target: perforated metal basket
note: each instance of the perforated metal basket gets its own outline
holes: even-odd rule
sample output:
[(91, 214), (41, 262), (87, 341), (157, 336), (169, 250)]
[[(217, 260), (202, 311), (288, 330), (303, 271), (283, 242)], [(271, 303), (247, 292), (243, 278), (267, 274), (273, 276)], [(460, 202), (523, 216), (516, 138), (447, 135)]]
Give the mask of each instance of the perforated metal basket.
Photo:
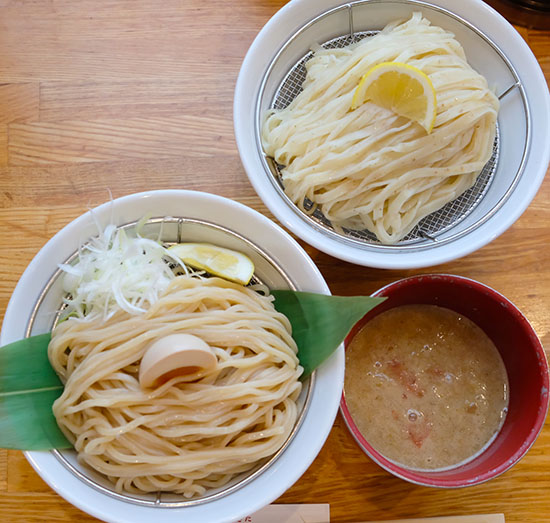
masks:
[[(364, 0), (345, 4), (323, 13), (302, 26), (279, 51), (270, 64), (262, 81), (257, 102), (256, 134), (264, 168), (278, 194), (299, 218), (329, 237), (359, 248), (394, 251), (428, 249), (436, 242), (450, 242), (476, 228), (491, 216), (506, 200), (522, 173), (528, 148), (530, 129), (530, 118), (524, 89), (514, 67), (500, 48), (465, 20), (441, 8), (420, 1), (378, 2), (371, 0)], [(327, 48), (339, 48), (376, 35), (381, 27), (378, 21), (374, 27), (367, 26), (372, 19), (381, 20), (380, 14), (372, 11), (387, 11), (390, 3), (409, 7), (411, 11), (421, 10), (434, 23), (458, 33), (457, 28), (469, 33), (476, 41), (464, 44), (470, 63), (488, 79), (502, 103), (498, 122), (512, 122), (525, 128), (512, 162), (507, 165), (506, 181), (493, 184), (501, 154), (502, 142), (498, 128), (491, 158), (478, 177), (475, 185), (460, 196), (426, 217), (404, 238), (395, 245), (382, 245), (373, 233), (367, 230), (335, 229), (318, 208), (312, 213), (303, 212), (285, 195), (280, 165), (262, 152), (260, 136), (262, 116), (267, 108), (284, 108), (301, 92), (306, 73), (305, 63), (314, 55), (309, 49), (317, 45)], [(488, 193), (487, 202), (479, 211), (474, 212)], [(320, 27), (330, 28), (325, 37), (319, 34)], [(305, 200), (305, 209), (311, 208), (312, 202)], [(516, 103), (504, 103), (506, 97), (513, 99)], [(397, 15), (392, 12), (388, 21), (396, 19)], [(479, 53), (486, 56), (480, 61)]]
[[(235, 133), (241, 159), (250, 180), (260, 197), (277, 218), (298, 236), (319, 249), (341, 259), (367, 266), (386, 268), (410, 268), (434, 265), (465, 255), (484, 245), (506, 230), (528, 206), (542, 182), (550, 156), (549, 98), (545, 79), (535, 58), (518, 33), (507, 21), (480, 0), (465, 0), (459, 3), (451, 0), (359, 0), (343, 4), (337, 0), (292, 0), (264, 27), (251, 47), (243, 63), (236, 86), (234, 110)], [(418, 11), (433, 24), (452, 32), (464, 49), (470, 65), (484, 76), (500, 101), (496, 137), (491, 158), (471, 189), (439, 210), (426, 217), (404, 238), (395, 245), (384, 245), (368, 230), (337, 229), (317, 210), (311, 214), (301, 210), (285, 194), (281, 179), (281, 168), (262, 149), (260, 133), (265, 112), (271, 108), (285, 107), (300, 92), (305, 73), (305, 64), (317, 46), (340, 47), (364, 38), (370, 38), (391, 22), (406, 19)]]
[[(203, 496), (186, 499), (181, 495), (163, 492), (144, 494), (133, 494), (116, 492), (110, 481), (87, 465), (78, 461), (76, 451), (72, 450), (55, 450), (51, 451), (58, 461), (74, 476), (93, 489), (115, 499), (147, 507), (178, 508), (195, 506), (210, 502), (230, 494), (252, 481), (274, 464), (290, 443), (299, 429), (307, 411), (315, 380), (315, 371), (303, 384), (303, 389), (298, 401), (299, 416), (294, 428), (285, 443), (278, 452), (271, 457), (263, 460), (253, 469), (236, 477), (223, 487), (210, 490)], [(270, 287), (295, 289), (295, 285), (281, 266), (263, 250), (243, 236), (227, 228), (202, 220), (186, 218), (162, 218), (152, 219), (140, 229), (140, 236), (162, 241), (166, 245), (188, 241), (208, 242), (236, 249), (248, 255), (255, 263), (255, 272), (251, 284), (262, 284)], [(26, 336), (52, 329), (58, 321), (64, 294), (62, 287), (62, 275), (59, 269), (52, 275), (38, 299), (28, 322)], [(121, 226), (128, 230), (133, 229), (137, 221)], [(74, 253), (65, 263), (71, 263), (78, 254)], [(50, 311), (59, 311), (55, 315)]]

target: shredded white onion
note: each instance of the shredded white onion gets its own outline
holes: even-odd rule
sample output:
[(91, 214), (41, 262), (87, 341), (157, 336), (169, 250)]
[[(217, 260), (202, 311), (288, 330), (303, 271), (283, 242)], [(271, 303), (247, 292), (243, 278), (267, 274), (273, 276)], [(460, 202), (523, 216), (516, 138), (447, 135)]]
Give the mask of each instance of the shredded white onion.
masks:
[(141, 237), (138, 233), (132, 236), (113, 225), (108, 225), (98, 236), (79, 249), (78, 259), (75, 264), (60, 264), (59, 266), (64, 272), (63, 289), (71, 295), (63, 301), (69, 306), (69, 312), (80, 317), (94, 317), (100, 314), (106, 319), (121, 309), (131, 314), (141, 314), (151, 305), (156, 302), (175, 276), (173, 271), (165, 260), (167, 256), (179, 265), (187, 272), (186, 266), (157, 241)]

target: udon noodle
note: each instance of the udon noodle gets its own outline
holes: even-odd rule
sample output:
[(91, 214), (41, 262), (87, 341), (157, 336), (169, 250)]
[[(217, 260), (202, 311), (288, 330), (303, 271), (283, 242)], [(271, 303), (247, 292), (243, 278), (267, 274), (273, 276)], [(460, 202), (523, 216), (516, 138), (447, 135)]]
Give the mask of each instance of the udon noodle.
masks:
[[(472, 186), (491, 155), (495, 137), (498, 100), (488, 87), (486, 79), (469, 66), (463, 49), (452, 33), (433, 25), (417, 12), (408, 21), (392, 23), (377, 35), (340, 49), (317, 49), (306, 63), (307, 74), (302, 91), (285, 109), (268, 111), (261, 132), (264, 152), (282, 166), (282, 181), (285, 192), (294, 203), (307, 213), (318, 208), (337, 230), (344, 228), (372, 231), (382, 243), (393, 244), (405, 237), (421, 219), (457, 197)], [(418, 124), (367, 101), (355, 110), (350, 110), (353, 94), (362, 76), (372, 67), (380, 62), (400, 62), (416, 67), (431, 79), (437, 98), (437, 113), (433, 131), (429, 134)], [(313, 201), (313, 208), (308, 210), (305, 200)]]
[[(55, 327), (49, 349), (50, 362), (65, 383), (63, 395), (55, 402), (53, 410), (59, 425), (77, 450), (79, 459), (114, 482), (117, 491), (136, 492), (171, 491), (189, 497), (203, 494), (207, 489), (223, 486), (236, 475), (254, 468), (262, 459), (272, 455), (283, 445), (294, 427), (297, 416), (296, 401), (301, 389), (299, 378), (302, 369), (299, 365), (288, 319), (274, 309), (270, 297), (221, 279), (181, 276), (175, 278), (160, 299), (143, 314), (134, 316), (122, 310), (109, 318), (69, 318)], [(139, 364), (146, 348), (153, 340), (179, 331), (201, 337), (211, 346), (218, 360), (217, 368), (203, 375), (194, 374), (172, 378), (157, 388), (143, 391), (138, 381)]]

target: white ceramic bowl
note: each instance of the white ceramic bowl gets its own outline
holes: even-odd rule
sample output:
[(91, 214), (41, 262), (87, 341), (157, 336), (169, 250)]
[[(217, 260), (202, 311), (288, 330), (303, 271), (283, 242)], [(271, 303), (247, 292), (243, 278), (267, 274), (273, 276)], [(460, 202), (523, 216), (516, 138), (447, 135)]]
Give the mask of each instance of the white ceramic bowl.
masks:
[[(340, 0), (290, 0), (261, 30), (245, 57), (237, 82), (234, 101), (234, 125), (237, 144), (244, 168), (257, 193), (281, 223), (305, 241), (328, 254), (356, 264), (382, 268), (413, 268), (431, 266), (464, 256), (492, 241), (516, 221), (533, 199), (545, 175), (550, 157), (550, 98), (545, 78), (536, 59), (523, 39), (505, 19), (481, 0), (434, 0), (427, 2), (416, 0), (359, 0), (345, 4)], [(470, 64), (485, 76), (497, 95), (502, 95), (498, 123), (499, 140), (498, 157), (494, 158), (496, 167), (487, 188), (458, 220), (438, 230), (434, 240), (425, 238), (390, 246), (359, 240), (352, 235), (341, 235), (301, 212), (286, 196), (261, 148), (259, 130), (263, 113), (278, 95), (278, 89), (291, 69), (314, 46), (347, 34), (381, 29), (390, 21), (409, 17), (415, 11), (420, 11), (433, 23), (453, 32), (464, 48)]]
[[(78, 463), (74, 451), (27, 452), (26, 457), (41, 477), (66, 500), (89, 514), (108, 522), (129, 523), (148, 521), (209, 523), (232, 522), (252, 513), (275, 500), (301, 476), (316, 457), (331, 429), (338, 407), (343, 384), (344, 366), (343, 346), (315, 372), (309, 387), (309, 395), (300, 424), (285, 448), (269, 466), (237, 487), (210, 499), (181, 503), (173, 496), (160, 507), (146, 497), (130, 500), (114, 495), (107, 482)], [(287, 287), (328, 294), (329, 290), (322, 276), (310, 258), (294, 240), (278, 226), (257, 212), (232, 200), (201, 192), (172, 190), (148, 192), (127, 196), (102, 205), (91, 211), (103, 227), (110, 222), (120, 225), (135, 222), (148, 213), (153, 217), (181, 217), (202, 222), (198, 224), (191, 223), (189, 231), (191, 241), (215, 241), (223, 246), (244, 249), (256, 263), (256, 273), (264, 283), (282, 288)], [(0, 336), (1, 346), (30, 334), (50, 331), (62, 293), (57, 279), (51, 279), (58, 269), (57, 264), (65, 261), (89, 238), (97, 234), (97, 229), (89, 211), (65, 227), (46, 244), (31, 262), (18, 283), (7, 308)], [(165, 230), (163, 235), (175, 233)]]

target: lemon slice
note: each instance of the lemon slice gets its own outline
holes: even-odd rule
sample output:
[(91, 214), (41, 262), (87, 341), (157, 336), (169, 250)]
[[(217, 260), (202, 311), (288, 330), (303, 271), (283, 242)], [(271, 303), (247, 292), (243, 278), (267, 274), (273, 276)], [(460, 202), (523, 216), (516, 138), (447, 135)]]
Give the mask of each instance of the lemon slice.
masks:
[(169, 247), (168, 251), (176, 256), (191, 267), (207, 271), (211, 274), (246, 286), (250, 281), (254, 272), (254, 264), (247, 256), (239, 252), (214, 245), (206, 243), (181, 243)]
[(397, 114), (419, 123), (429, 134), (433, 128), (436, 114), (436, 93), (430, 78), (419, 69), (403, 63), (393, 62), (383, 62), (370, 69), (361, 79), (356, 89), (352, 100), (351, 109), (355, 109), (366, 101), (370, 101), (379, 106), (391, 110)]

